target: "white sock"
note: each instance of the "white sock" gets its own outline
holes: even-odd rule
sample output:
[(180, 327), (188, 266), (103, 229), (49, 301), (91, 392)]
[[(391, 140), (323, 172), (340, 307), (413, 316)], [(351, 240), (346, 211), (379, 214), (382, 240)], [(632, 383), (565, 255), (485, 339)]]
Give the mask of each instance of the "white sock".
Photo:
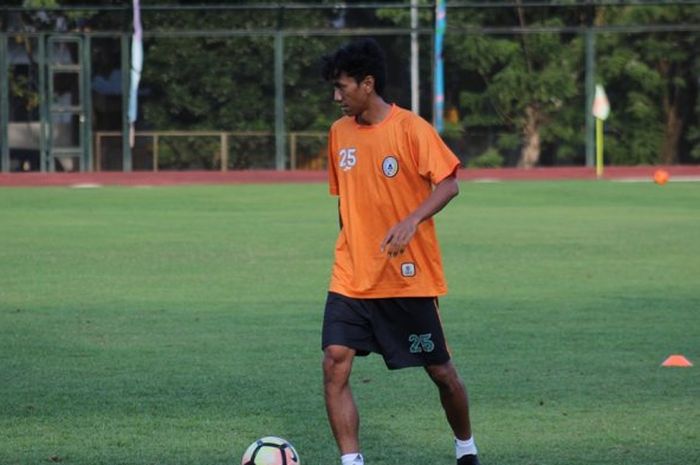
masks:
[(354, 453), (345, 454), (341, 456), (342, 465), (364, 465), (364, 459), (362, 455), (358, 452), (352, 452)]
[(455, 442), (456, 458), (460, 459), (459, 458), (465, 455), (477, 455), (477, 450), (473, 436), (466, 440), (461, 440), (455, 437)]

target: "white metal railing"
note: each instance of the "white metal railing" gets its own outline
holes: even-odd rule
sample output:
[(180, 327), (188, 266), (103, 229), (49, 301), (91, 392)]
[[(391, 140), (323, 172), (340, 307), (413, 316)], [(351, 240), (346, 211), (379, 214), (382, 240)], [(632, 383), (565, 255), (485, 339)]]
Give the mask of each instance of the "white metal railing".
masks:
[[(214, 161), (219, 161), (221, 171), (227, 171), (229, 162), (229, 137), (274, 137), (274, 131), (136, 131), (135, 138), (144, 137), (151, 137), (151, 147), (153, 171), (158, 171), (159, 167), (160, 147), (160, 140), (164, 137), (208, 137), (219, 138), (219, 149)], [(327, 133), (315, 131), (294, 131), (288, 133), (289, 161), (289, 166), (292, 170), (300, 168), (309, 169), (324, 169), (326, 161), (325, 152), (326, 154)], [(104, 152), (104, 139), (117, 137), (121, 139), (122, 135), (121, 131), (95, 131), (94, 136), (94, 163), (95, 171), (101, 171)], [(300, 149), (300, 141), (306, 138), (312, 138), (322, 142), (323, 149), (315, 153), (303, 153), (303, 149)]]

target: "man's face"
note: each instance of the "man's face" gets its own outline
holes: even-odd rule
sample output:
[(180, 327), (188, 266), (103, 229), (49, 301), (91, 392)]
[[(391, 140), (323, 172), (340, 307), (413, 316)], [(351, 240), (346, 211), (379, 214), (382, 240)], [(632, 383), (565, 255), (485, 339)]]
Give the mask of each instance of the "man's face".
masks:
[(357, 116), (367, 109), (369, 102), (369, 96), (371, 92), (371, 77), (367, 76), (362, 82), (358, 83), (354, 78), (349, 76), (342, 71), (337, 78), (333, 81), (334, 87), (334, 101), (339, 104), (341, 109), (346, 116)]

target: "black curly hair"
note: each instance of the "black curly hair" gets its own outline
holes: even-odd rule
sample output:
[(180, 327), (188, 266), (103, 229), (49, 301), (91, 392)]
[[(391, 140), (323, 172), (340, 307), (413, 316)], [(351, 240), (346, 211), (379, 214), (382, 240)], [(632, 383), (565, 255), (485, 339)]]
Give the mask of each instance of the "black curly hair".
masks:
[(387, 73), (384, 53), (375, 39), (367, 38), (350, 42), (344, 45), (331, 54), (322, 57), (322, 75), (325, 80), (330, 82), (337, 78), (343, 72), (356, 80), (358, 84), (367, 76), (373, 76), (375, 83), (374, 89), (379, 96), (383, 95)]

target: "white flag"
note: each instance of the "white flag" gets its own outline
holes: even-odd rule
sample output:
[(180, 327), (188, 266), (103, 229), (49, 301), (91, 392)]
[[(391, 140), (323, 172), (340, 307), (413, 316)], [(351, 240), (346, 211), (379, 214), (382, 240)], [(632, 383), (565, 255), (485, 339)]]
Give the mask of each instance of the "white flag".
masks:
[(595, 95), (592, 110), (592, 114), (597, 118), (601, 120), (605, 120), (609, 116), (610, 110), (610, 105), (606, 94), (602, 85), (596, 85)]

